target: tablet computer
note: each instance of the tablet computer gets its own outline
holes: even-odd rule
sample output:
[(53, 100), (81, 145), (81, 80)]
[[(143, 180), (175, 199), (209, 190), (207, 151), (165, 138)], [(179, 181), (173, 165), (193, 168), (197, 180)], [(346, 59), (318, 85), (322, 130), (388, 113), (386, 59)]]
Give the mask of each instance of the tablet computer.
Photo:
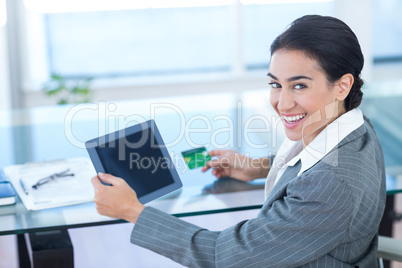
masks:
[(151, 120), (90, 140), (85, 143), (88, 152), (96, 171), (110, 174), (123, 179), (134, 189), (140, 202), (144, 204), (178, 189), (182, 187), (182, 183), (179, 177), (173, 162), (158, 130), (154, 120)]

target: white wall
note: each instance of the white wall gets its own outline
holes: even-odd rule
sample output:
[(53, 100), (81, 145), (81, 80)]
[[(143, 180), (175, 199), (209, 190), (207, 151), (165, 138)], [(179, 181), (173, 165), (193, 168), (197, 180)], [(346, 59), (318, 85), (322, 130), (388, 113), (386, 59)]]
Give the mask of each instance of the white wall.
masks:
[[(150, 84), (122, 85), (98, 86), (94, 84), (95, 95), (92, 101), (110, 101), (149, 98), (190, 95), (194, 95), (206, 93), (229, 92), (240, 92), (258, 89), (268, 88), (267, 84), (268, 82), (265, 71), (258, 75), (245, 78), (234, 78), (232, 77), (216, 79), (199, 79), (195, 82), (177, 81), (161, 82)], [(56, 99), (54, 99), (44, 96), (43, 92), (33, 91), (24, 91), (25, 99), (25, 106), (30, 107), (46, 105), (51, 105), (57, 103)]]
[[(267, 88), (267, 80), (264, 72), (250, 76), (243, 72), (233, 72), (234, 75), (229, 76), (225, 78), (200, 79), (196, 81), (189, 82), (189, 80), (182, 82), (180, 78), (176, 80), (169, 76), (166, 81), (156, 82), (151, 85), (139, 82), (122, 84), (110, 84), (110, 86), (100, 86), (94, 85), (95, 91), (95, 96), (94, 101), (105, 100), (119, 100), (161, 97), (168, 96), (230, 91), (235, 92)], [(373, 74), (375, 72), (372, 60), (372, 50), (371, 46), (372, 34), (372, 29), (371, 25), (372, 17), (372, 0), (335, 0), (335, 15), (347, 23), (356, 34), (359, 40), (366, 60), (362, 76), (366, 83), (373, 80)], [(42, 92), (28, 91), (24, 91), (25, 107), (30, 107), (55, 104), (56, 100), (45, 97)]]
[(6, 32), (6, 28), (7, 27), (4, 26), (0, 27), (0, 110), (6, 110), (11, 108), (10, 90), (9, 81), (8, 61)]
[(373, 80), (373, 65), (372, 42), (372, 9), (373, 7), (372, 0), (335, 0), (335, 11), (336, 17), (340, 19), (346, 23), (353, 31), (356, 35), (359, 41), (363, 54), (365, 60), (363, 69), (361, 77), (365, 82), (369, 82)]
[[(166, 77), (161, 80), (152, 82), (152, 84), (147, 84), (141, 81), (136, 80), (132, 83), (126, 81), (121, 84), (119, 81), (110, 83), (107, 85), (92, 84), (95, 91), (94, 101), (105, 100), (120, 100), (148, 98), (218, 92), (237, 92), (267, 88), (267, 80), (264, 73), (249, 75), (245, 73), (233, 71), (233, 74), (226, 77), (200, 77), (194, 81), (184, 78)], [(397, 65), (391, 64), (373, 65), (372, 56), (372, 29), (371, 25), (372, 19), (372, 0), (335, 0), (335, 15), (347, 23), (357, 35), (361, 45), (365, 59), (365, 66), (363, 70), (362, 78), (367, 82), (389, 79), (393, 80), (401, 78), (399, 73), (402, 73), (402, 64)], [(26, 88), (21, 97), (24, 107), (31, 107), (49, 105), (53, 105), (57, 103), (57, 99), (51, 99), (47, 97), (40, 91), (30, 91)], [(0, 53), (0, 86), (4, 87), (3, 83), (8, 82), (2, 78), (6, 75), (2, 68), (4, 49)], [(0, 50), (5, 43), (3, 39), (4, 33), (0, 32)], [(0, 95), (0, 105), (3, 105), (4, 100), (10, 97)]]

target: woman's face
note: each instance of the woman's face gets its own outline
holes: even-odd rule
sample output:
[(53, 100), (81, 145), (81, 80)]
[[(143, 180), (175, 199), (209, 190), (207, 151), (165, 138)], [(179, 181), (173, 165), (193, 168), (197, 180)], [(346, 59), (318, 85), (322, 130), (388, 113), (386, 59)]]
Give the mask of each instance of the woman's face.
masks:
[(309, 57), (302, 51), (279, 50), (272, 55), (268, 74), (271, 88), (270, 101), (272, 106), (281, 118), (285, 128), (285, 132), (288, 138), (294, 141), (303, 139), (304, 146), (308, 145), (327, 125), (340, 115), (345, 112), (342, 103), (337, 101), (338, 87), (329, 83), (324, 73), (317, 62)]

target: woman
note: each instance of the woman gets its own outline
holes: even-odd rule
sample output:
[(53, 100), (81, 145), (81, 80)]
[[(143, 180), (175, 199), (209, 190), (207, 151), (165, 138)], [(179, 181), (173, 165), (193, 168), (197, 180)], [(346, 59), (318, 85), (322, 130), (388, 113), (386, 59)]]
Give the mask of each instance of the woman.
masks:
[(240, 223), (220, 232), (212, 232), (170, 216), (150, 207), (143, 206), (137, 199), (134, 191), (121, 179), (105, 174), (100, 174), (101, 179), (114, 185), (110, 187), (102, 185), (96, 176), (92, 179), (96, 192), (95, 200), (99, 214), (121, 218), (136, 224), (132, 232), (131, 241), (168, 257), (186, 266), (203, 267), (376, 267), (377, 232), (385, 204), (385, 175), (382, 151), (373, 128), (358, 108), (362, 98), (361, 87), (363, 83), (359, 76), (363, 67), (363, 57), (357, 38), (348, 26), (336, 18), (311, 15), (298, 19), (283, 33), (275, 39), (271, 47), (271, 58), (268, 75), (271, 87), (270, 98), (271, 104), (281, 118), (285, 128), (286, 138), (275, 157), (265, 158), (255, 161), (247, 167), (238, 165), (235, 161), (240, 155), (231, 150), (211, 151), (218, 158), (210, 162), (204, 171), (211, 167), (216, 177), (229, 176), (242, 180), (251, 180), (268, 174), (266, 182), (266, 200), (257, 217)]

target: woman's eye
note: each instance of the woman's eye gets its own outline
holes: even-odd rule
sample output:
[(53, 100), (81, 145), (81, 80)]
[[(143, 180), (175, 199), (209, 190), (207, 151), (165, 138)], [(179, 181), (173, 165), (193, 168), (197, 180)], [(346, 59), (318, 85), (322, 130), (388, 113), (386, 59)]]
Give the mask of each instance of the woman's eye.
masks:
[(273, 82), (269, 83), (269, 85), (273, 88), (280, 88), (281, 87), (280, 84)]
[(294, 85), (294, 88), (298, 90), (300, 90), (306, 88), (306, 86), (302, 84), (298, 84)]

